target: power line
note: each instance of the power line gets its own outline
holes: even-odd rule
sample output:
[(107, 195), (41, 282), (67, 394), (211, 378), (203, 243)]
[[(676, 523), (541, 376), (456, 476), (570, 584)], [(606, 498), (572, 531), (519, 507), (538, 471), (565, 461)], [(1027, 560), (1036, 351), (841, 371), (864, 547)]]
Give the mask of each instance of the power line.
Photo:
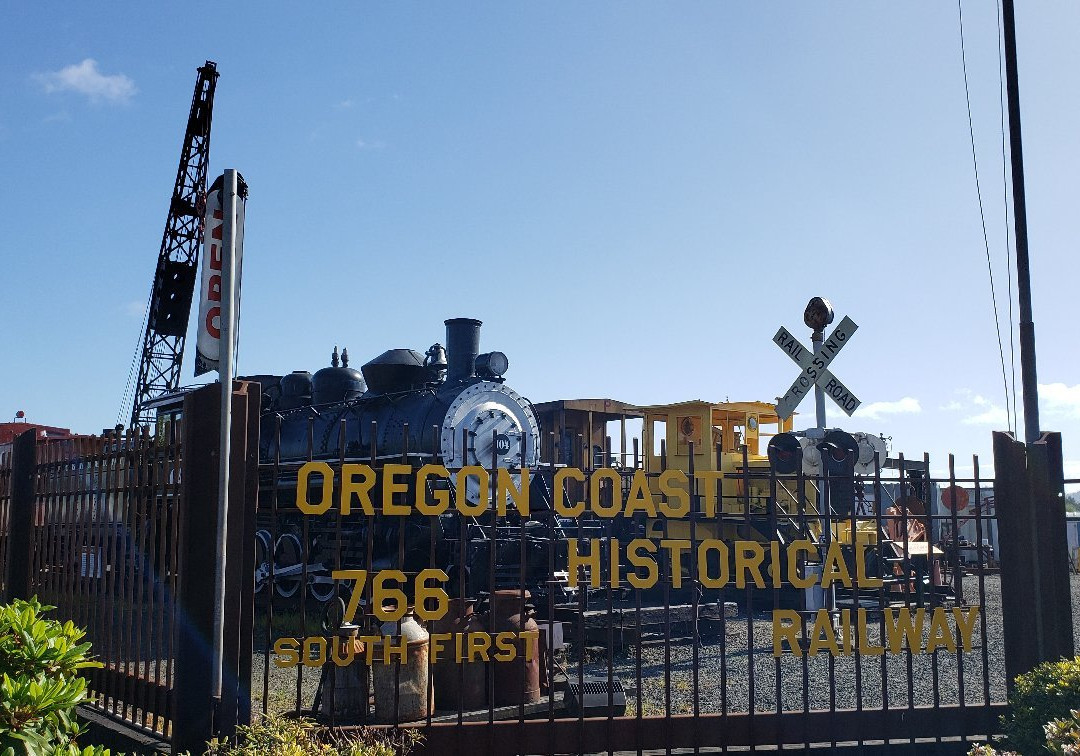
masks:
[(130, 412), (130, 403), (134, 398), (135, 380), (134, 376), (140, 360), (140, 354), (139, 347), (142, 342), (142, 335), (145, 331), (150, 309), (150, 303), (147, 299), (139, 331), (140, 336), (137, 340), (125, 387), (117, 417), (116, 424), (120, 424)]
[[(970, 94), (966, 61), (966, 50), (963, 29), (962, 0), (958, 0), (959, 26), (963, 73), (969, 132), (983, 239), (987, 263), (994, 316), (1005, 395), (1005, 403), (1007, 418), (1009, 417), (1010, 395), (1003, 348), (991, 257), (989, 247), (984, 208), (979, 176), (971, 110)], [(1009, 431), (1013, 431), (1013, 421), (1008, 419)]]

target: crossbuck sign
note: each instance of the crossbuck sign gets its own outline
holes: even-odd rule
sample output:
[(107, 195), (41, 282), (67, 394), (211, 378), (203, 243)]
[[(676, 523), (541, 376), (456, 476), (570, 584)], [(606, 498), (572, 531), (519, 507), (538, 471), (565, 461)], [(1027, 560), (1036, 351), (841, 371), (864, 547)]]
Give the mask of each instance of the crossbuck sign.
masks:
[(776, 406), (777, 415), (782, 419), (790, 417), (801, 402), (817, 384), (850, 416), (860, 406), (861, 401), (831, 373), (828, 367), (858, 327), (851, 319), (845, 316), (824, 341), (817, 353), (807, 349), (785, 328), (781, 326), (772, 340), (803, 370)]

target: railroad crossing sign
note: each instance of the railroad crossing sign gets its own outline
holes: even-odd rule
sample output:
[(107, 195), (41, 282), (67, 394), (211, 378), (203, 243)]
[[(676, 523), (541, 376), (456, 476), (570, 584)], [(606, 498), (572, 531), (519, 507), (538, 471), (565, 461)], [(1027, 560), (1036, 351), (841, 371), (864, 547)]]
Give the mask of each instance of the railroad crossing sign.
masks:
[(772, 340), (803, 370), (776, 406), (777, 415), (782, 419), (790, 417), (801, 401), (811, 392), (815, 385), (819, 385), (849, 417), (860, 406), (861, 401), (831, 373), (828, 367), (859, 326), (846, 316), (822, 343), (817, 353), (807, 349), (782, 325)]

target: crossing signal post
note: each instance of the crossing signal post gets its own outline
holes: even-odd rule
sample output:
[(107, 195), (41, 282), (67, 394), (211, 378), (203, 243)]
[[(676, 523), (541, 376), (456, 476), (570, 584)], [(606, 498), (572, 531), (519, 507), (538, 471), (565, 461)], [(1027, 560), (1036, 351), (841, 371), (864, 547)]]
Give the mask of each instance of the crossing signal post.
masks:
[[(804, 323), (812, 329), (812, 347), (816, 358), (822, 349), (824, 338), (824, 328), (833, 322), (834, 316), (834, 310), (827, 299), (820, 297), (814, 297), (809, 302), (804, 312)], [(825, 428), (826, 420), (826, 412), (824, 398), (824, 389), (818, 380), (815, 384), (815, 403), (817, 427), (821, 429)]]
[(825, 479), (828, 493), (828, 504), (832, 512), (839, 516), (850, 516), (854, 506), (855, 493), (854, 488), (854, 466), (859, 457), (859, 445), (853, 436), (841, 430), (831, 430), (826, 433), (818, 448), (821, 453), (823, 475)]

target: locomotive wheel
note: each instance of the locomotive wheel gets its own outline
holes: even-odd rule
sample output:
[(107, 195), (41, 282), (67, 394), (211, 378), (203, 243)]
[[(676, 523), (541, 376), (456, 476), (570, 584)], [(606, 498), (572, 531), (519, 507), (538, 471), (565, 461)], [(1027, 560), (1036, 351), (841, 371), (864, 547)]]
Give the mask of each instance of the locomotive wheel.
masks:
[(270, 534), (263, 529), (256, 532), (256, 558), (254, 591), (257, 596), (261, 596), (265, 591), (269, 581), (270, 563), (271, 541)]
[(325, 571), (320, 571), (316, 573), (309, 573), (308, 592), (307, 594), (310, 599), (320, 604), (326, 603), (332, 599), (334, 595), (334, 582)]
[(285, 533), (278, 538), (274, 551), (275, 579), (274, 588), (276, 595), (285, 598), (293, 598), (298, 592), (303, 578), (302, 571), (303, 550), (300, 539), (293, 533)]

